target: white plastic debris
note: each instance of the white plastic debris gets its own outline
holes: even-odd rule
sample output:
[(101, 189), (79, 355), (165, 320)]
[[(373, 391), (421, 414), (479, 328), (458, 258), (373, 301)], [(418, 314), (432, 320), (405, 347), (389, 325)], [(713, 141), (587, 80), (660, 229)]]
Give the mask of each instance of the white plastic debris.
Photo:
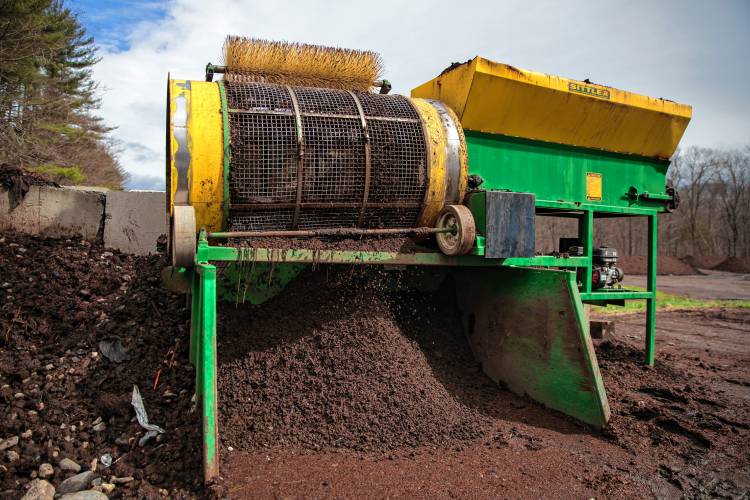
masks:
[(145, 435), (139, 440), (139, 445), (144, 446), (149, 440), (157, 435), (165, 432), (162, 428), (154, 424), (149, 423), (147, 414), (138, 386), (134, 384), (132, 394), (131, 403), (135, 410), (139, 425), (147, 431)]
[(112, 465), (113, 459), (112, 455), (108, 453), (106, 453), (100, 457), (100, 462), (103, 466), (104, 468), (108, 468)]

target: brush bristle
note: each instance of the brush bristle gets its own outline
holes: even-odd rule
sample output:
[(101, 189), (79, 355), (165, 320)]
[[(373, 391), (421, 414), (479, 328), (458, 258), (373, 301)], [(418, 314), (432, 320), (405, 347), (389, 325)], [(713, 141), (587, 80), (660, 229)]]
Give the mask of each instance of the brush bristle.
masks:
[(231, 82), (259, 82), (365, 91), (371, 89), (374, 81), (380, 79), (383, 69), (382, 59), (374, 52), (289, 42), (280, 42), (234, 36), (228, 36), (224, 44), (224, 63), (227, 69), (224, 79)]

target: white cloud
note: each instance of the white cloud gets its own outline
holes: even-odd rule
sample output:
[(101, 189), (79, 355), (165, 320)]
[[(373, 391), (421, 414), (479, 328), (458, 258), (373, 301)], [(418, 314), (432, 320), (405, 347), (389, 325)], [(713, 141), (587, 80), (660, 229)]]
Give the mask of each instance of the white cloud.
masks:
[(745, 24), (750, 17), (750, 7), (746, 2), (635, 2), (600, 1), (595, 4), (548, 1), (403, 1), (383, 0), (376, 2), (332, 1), (179, 0), (169, 5), (166, 18), (135, 24), (127, 35), (128, 50), (103, 49), (95, 74), (103, 89), (102, 115), (108, 124), (118, 127), (114, 134), (124, 147), (119, 160), (134, 179), (164, 177), (164, 116), (167, 73), (180, 78), (202, 79), (206, 62), (220, 62), (220, 48), (227, 33), (377, 50), (382, 54), (396, 91), (402, 93), (438, 74), (448, 64), (479, 55), (529, 69), (582, 79), (586, 78), (629, 90), (693, 104), (695, 116), (683, 144), (734, 145), (750, 140), (750, 104), (743, 86), (750, 78), (750, 64), (743, 50), (750, 45), (750, 36)]

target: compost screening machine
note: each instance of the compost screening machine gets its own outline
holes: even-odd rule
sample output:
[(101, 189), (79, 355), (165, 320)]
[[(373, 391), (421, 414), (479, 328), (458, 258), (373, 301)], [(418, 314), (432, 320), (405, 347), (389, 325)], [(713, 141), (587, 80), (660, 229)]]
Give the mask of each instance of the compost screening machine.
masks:
[[(657, 238), (657, 215), (677, 207), (677, 192), (664, 185), (669, 161), (692, 115), (690, 106), (622, 91), (611, 87), (523, 70), (477, 57), (462, 64), (453, 64), (433, 79), (413, 89), (410, 97), (389, 94), (390, 82), (380, 79), (382, 66), (376, 53), (230, 37), (224, 47), (225, 66), (207, 65), (205, 81), (168, 80), (167, 139), (167, 209), (170, 225), (171, 278), (187, 284), (192, 304), (190, 356), (197, 373), (197, 394), (203, 421), (204, 478), (209, 481), (218, 475), (216, 297), (259, 304), (278, 294), (306, 267), (318, 264), (379, 265), (391, 270), (427, 266), (453, 279), (468, 342), (487, 376), (511, 389), (594, 426), (606, 426), (610, 413), (590, 335), (584, 304), (623, 304), (627, 300), (646, 300), (645, 364), (653, 364)], [(645, 217), (648, 221), (648, 290), (632, 291), (622, 288), (616, 248), (594, 247), (594, 219), (602, 217)], [(560, 248), (550, 256), (536, 253), (535, 219), (538, 215), (574, 218), (578, 223), (577, 235), (560, 239)], [(386, 235), (410, 235), (419, 242), (419, 251), (354, 251), (335, 247), (340, 238), (377, 238)], [(311, 250), (305, 238), (323, 239), (328, 246)]]

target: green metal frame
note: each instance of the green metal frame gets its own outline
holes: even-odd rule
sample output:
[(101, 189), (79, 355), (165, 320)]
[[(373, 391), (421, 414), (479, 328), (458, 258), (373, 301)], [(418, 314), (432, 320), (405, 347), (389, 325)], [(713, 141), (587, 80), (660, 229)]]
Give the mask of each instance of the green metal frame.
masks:
[[(655, 353), (657, 217), (670, 197), (665, 192), (664, 180), (670, 162), (466, 131), (467, 144), (471, 164), (469, 173), (482, 176), (481, 189), (534, 193), (537, 214), (578, 219), (578, 234), (585, 255), (574, 257), (538, 256), (526, 258), (488, 259), (484, 257), (485, 209), (484, 196), (469, 196), (467, 203), (475, 218), (479, 234), (472, 255), (448, 256), (436, 252), (410, 253), (225, 247), (211, 245), (204, 229), (199, 236), (191, 292), (192, 310), (190, 360), (196, 368), (196, 390), (203, 422), (204, 478), (208, 483), (218, 476), (219, 462), (216, 378), (216, 303), (218, 295), (226, 296), (225, 284), (217, 281), (217, 262), (229, 263), (229, 281), (236, 280), (235, 301), (239, 298), (241, 279), (263, 285), (266, 289), (248, 299), (252, 303), (262, 302), (277, 293), (307, 265), (327, 264), (434, 266), (453, 267), (455, 275), (475, 276), (474, 282), (486, 292), (473, 302), (490, 301), (515, 311), (503, 316), (497, 304), (492, 314), (512, 328), (514, 321), (526, 321), (533, 313), (518, 313), (541, 304), (556, 304), (555, 315), (567, 310), (568, 326), (560, 325), (545, 333), (540, 326), (526, 340), (521, 336), (502, 348), (512, 356), (503, 358), (503, 363), (518, 367), (519, 374), (539, 361), (534, 358), (539, 349), (530, 342), (547, 342), (547, 333), (566, 346), (532, 372), (547, 374), (508, 381), (519, 391), (531, 394), (544, 403), (595, 425), (605, 425), (609, 412), (582, 304), (622, 304), (626, 300), (646, 300), (646, 330), (645, 363), (653, 366)], [(593, 290), (591, 284), (595, 217), (639, 216), (648, 218), (648, 271), (647, 290), (605, 289)], [(224, 132), (224, 209), (229, 206), (229, 129), (226, 92), (219, 81)], [(601, 199), (589, 199), (586, 190), (586, 173), (600, 174), (602, 179)], [(580, 381), (589, 388), (578, 394), (573, 379)], [(477, 291), (465, 286), (466, 295), (476, 295)], [(577, 282), (576, 273), (579, 269), (583, 281)], [(548, 268), (550, 272), (530, 268)]]
[(217, 388), (217, 362), (216, 339), (217, 326), (216, 315), (216, 267), (206, 262), (198, 262), (193, 273), (191, 299), (191, 327), (190, 360), (196, 370), (196, 397), (202, 420), (204, 482), (209, 483), (218, 477), (219, 471)]
[[(663, 211), (664, 201), (671, 198), (665, 191), (665, 178), (669, 165), (669, 161), (602, 151), (471, 131), (465, 131), (470, 162), (470, 174), (479, 176), (484, 180), (480, 189), (535, 193), (537, 207), (564, 209), (583, 209), (645, 215), (652, 211)], [(588, 199), (586, 189), (587, 173), (601, 174), (602, 191), (600, 200)]]
[[(527, 258), (487, 259), (480, 255), (453, 257), (433, 252), (406, 254), (386, 252), (250, 248), (211, 246), (206, 231), (202, 230), (199, 235), (195, 267), (192, 272), (190, 361), (196, 367), (196, 394), (202, 417), (204, 480), (211, 483), (219, 474), (219, 443), (218, 436), (216, 331), (217, 327), (217, 263), (222, 262), (239, 264), (252, 263), (252, 267), (272, 264), (276, 266), (292, 266), (322, 264), (439, 266), (467, 269), (494, 268), (496, 272), (517, 269), (518, 273), (528, 267), (558, 269), (557, 274), (564, 274), (568, 299), (572, 304), (578, 333), (571, 334), (581, 342), (581, 351), (588, 354), (577, 363), (571, 359), (554, 359), (560, 368), (583, 367), (589, 375), (597, 403), (596, 408), (585, 409), (575, 398), (566, 403), (565, 385), (555, 384), (549, 379), (547, 384), (530, 386), (529, 390), (538, 391), (545, 404), (570, 414), (594, 425), (604, 425), (608, 417), (606, 399), (588, 336), (588, 328), (581, 308), (584, 295), (579, 294), (573, 270), (591, 265), (590, 255), (583, 257), (569, 257), (539, 256)], [(552, 287), (546, 292), (556, 297), (558, 287)], [(540, 273), (540, 269), (525, 269), (529, 272)], [(296, 275), (293, 271), (288, 278)]]

